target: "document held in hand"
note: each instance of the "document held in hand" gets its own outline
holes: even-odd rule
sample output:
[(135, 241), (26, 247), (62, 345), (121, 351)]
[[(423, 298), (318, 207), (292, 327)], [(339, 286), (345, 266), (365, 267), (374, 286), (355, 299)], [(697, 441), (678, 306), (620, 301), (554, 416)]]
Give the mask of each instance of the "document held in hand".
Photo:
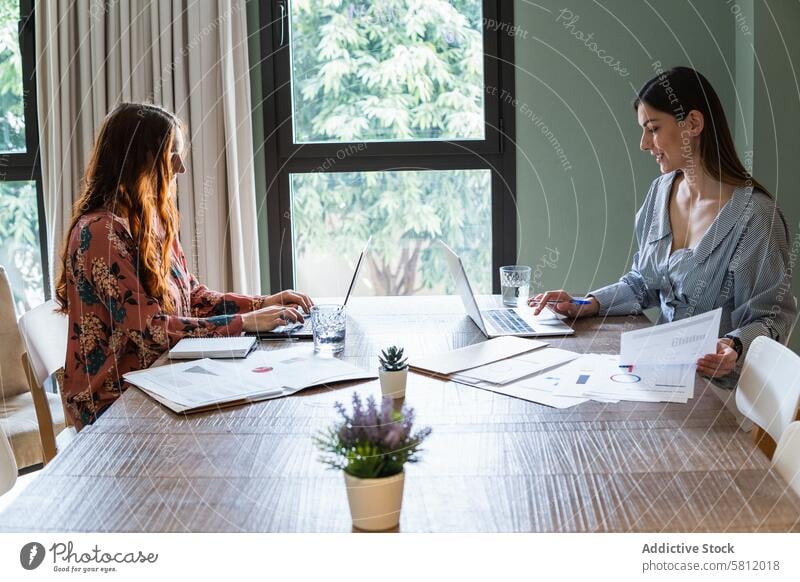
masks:
[(694, 365), (701, 356), (710, 353), (715, 353), (720, 326), (722, 309), (718, 308), (710, 312), (668, 323), (653, 326), (621, 334), (620, 365), (636, 366), (641, 365)]

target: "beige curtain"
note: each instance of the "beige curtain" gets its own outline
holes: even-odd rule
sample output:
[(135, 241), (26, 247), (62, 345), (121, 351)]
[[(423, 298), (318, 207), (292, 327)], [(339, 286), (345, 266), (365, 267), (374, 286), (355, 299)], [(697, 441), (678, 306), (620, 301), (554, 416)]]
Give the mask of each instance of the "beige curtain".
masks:
[(104, 116), (122, 101), (149, 101), (175, 112), (186, 124), (190, 148), (186, 161), (187, 173), (178, 178), (178, 201), (182, 219), (181, 240), (195, 274), (209, 287), (252, 294), (260, 293), (260, 285), (245, 0), (36, 0), (37, 89), (42, 168), (50, 257), (59, 252), (94, 136)]

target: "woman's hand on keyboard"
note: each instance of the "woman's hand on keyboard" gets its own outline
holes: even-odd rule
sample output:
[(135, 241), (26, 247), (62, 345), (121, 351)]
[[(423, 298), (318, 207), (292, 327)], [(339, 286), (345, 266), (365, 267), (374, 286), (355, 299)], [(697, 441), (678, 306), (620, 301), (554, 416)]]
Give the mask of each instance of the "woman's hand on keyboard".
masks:
[(275, 306), (290, 307), (304, 311), (306, 313), (310, 313), (310, 309), (314, 304), (310, 297), (303, 293), (292, 290), (286, 290), (267, 297), (266, 305)]
[(249, 313), (242, 314), (243, 328), (245, 332), (260, 332), (273, 330), (275, 327), (286, 325), (291, 322), (304, 322), (304, 318), (298, 310), (293, 307), (279, 305), (266, 307)]
[(563, 290), (555, 290), (542, 293), (528, 299), (528, 304), (534, 308), (533, 314), (538, 315), (546, 307), (550, 307), (555, 313), (567, 316), (573, 318), (588, 317), (596, 315), (599, 311), (599, 303), (594, 297), (590, 297), (592, 303), (588, 304), (576, 304), (572, 302), (572, 296), (567, 292)]

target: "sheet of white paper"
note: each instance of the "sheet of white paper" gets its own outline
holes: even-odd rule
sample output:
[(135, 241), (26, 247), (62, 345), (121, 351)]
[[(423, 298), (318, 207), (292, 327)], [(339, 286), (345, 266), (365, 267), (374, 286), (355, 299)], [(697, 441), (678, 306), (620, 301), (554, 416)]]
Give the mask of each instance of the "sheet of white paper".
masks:
[(312, 345), (278, 350), (262, 350), (254, 352), (246, 359), (220, 362), (228, 375), (247, 383), (273, 382), (281, 387), (291, 389), (299, 389), (351, 377), (368, 379), (377, 377), (377, 372), (367, 372), (344, 360), (313, 353)]
[(524, 380), (531, 386), (544, 390), (551, 390), (557, 395), (563, 396), (582, 397), (589, 383), (595, 382), (607, 371), (616, 369), (618, 365), (618, 355), (590, 354), (582, 354), (581, 356), (561, 366), (549, 370), (531, 378)]
[(448, 375), (491, 363), (546, 346), (547, 342), (511, 336), (492, 339), (444, 353), (417, 358), (410, 364), (412, 368), (444, 375)]
[(706, 354), (716, 352), (716, 344), (718, 337), (722, 310), (719, 308), (703, 314), (672, 322), (624, 333), (621, 337), (620, 362), (627, 365), (666, 364), (690, 365), (696, 363), (697, 359)]
[(561, 409), (567, 408), (587, 402), (589, 398), (579, 398), (563, 396), (559, 396), (552, 393), (522, 386), (518, 386), (514, 383), (503, 385), (495, 385), (491, 388), (482, 388), (492, 391), (556, 408)]
[(465, 371), (459, 375), (472, 379), (499, 384), (506, 384), (560, 365), (576, 358), (581, 354), (557, 348), (546, 348), (522, 354), (513, 357)]
[(670, 365), (664, 366), (644, 365), (640, 366), (621, 367), (609, 378), (610, 382), (606, 381), (596, 383), (589, 387), (584, 394), (592, 397), (597, 396), (618, 398), (622, 400), (657, 402), (686, 402), (694, 396), (695, 365)]
[(614, 355), (587, 354), (546, 374), (556, 395), (605, 399), (657, 402), (684, 402), (693, 397), (694, 381), (694, 366), (620, 366), (618, 356)]
[(254, 352), (246, 359), (227, 361), (206, 359), (163, 366), (129, 373), (124, 376), (127, 381), (139, 387), (166, 406), (177, 412), (240, 400), (257, 400), (289, 395), (307, 387), (347, 380), (371, 379), (377, 377), (377, 373), (369, 373), (343, 360), (313, 354), (313, 346)]
[(185, 409), (195, 408), (245, 398), (252, 394), (271, 393), (280, 394), (281, 390), (280, 386), (240, 381), (232, 381), (223, 363), (210, 359), (199, 360), (158, 367), (127, 374), (124, 376), (127, 381), (180, 406)]
[(580, 398), (565, 396), (559, 396), (554, 394), (550, 391), (533, 388), (526, 385), (524, 380), (502, 385), (479, 381), (467, 378), (460, 375), (455, 375), (452, 379), (456, 382), (477, 388), (538, 403), (549, 406), (562, 409), (577, 405), (587, 401), (589, 398)]

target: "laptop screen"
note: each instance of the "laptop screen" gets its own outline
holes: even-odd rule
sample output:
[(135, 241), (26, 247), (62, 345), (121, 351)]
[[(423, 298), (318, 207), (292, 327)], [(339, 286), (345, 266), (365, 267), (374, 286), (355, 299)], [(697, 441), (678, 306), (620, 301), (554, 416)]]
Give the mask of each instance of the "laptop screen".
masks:
[(370, 236), (367, 241), (358, 259), (357, 264), (343, 303), (346, 306), (355, 286), (361, 269), (365, 261), (366, 254), (370, 245), (372, 236)]
[(450, 247), (440, 240), (440, 242), (445, 252), (445, 258), (456, 283), (457, 292), (461, 298), (462, 302), (467, 313), (470, 317), (486, 336), (487, 332), (480, 310), (475, 298), (461, 259)]

